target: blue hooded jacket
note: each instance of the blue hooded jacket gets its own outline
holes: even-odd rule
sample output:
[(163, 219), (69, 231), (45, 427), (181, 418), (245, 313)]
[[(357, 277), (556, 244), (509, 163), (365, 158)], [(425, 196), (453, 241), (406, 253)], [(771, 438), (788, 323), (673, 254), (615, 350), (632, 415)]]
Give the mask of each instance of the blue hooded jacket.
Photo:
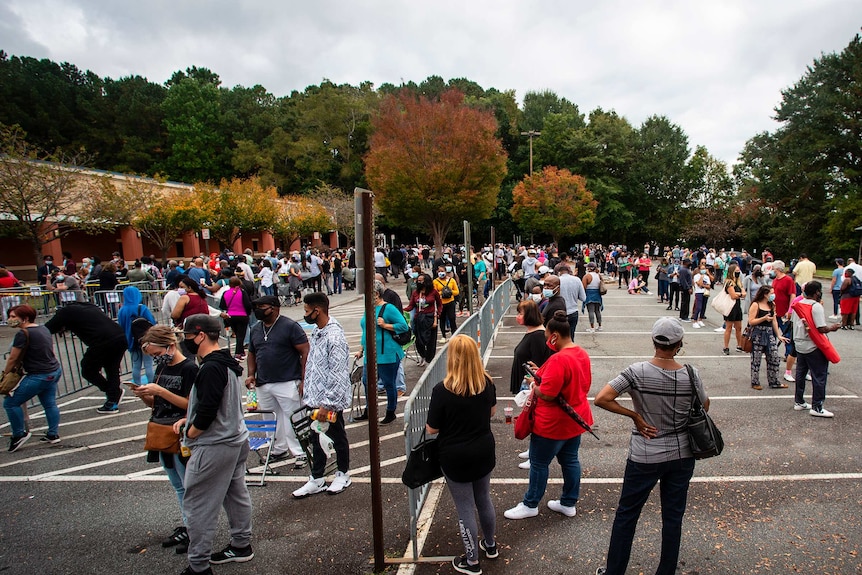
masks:
[(124, 289), (123, 294), (123, 304), (118, 312), (117, 321), (120, 327), (124, 330), (126, 337), (128, 350), (132, 351), (134, 347), (134, 341), (132, 336), (131, 327), (132, 322), (139, 317), (144, 318), (154, 324), (158, 323), (146, 305), (142, 305), (142, 295), (139, 289), (133, 286), (129, 286)]

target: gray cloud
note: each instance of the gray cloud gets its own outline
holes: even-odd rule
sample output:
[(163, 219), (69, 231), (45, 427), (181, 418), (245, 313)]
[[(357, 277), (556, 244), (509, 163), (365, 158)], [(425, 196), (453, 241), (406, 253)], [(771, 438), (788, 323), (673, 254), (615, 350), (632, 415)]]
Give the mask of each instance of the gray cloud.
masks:
[(257, 0), (151, 0), (143, 3), (108, 0), (7, 0), (0, 8), (0, 47), (9, 53), (67, 61), (104, 76), (142, 75), (157, 83), (167, 80), (173, 72), (194, 65), (208, 67), (220, 75), (225, 86), (261, 84), (279, 97), (327, 78), (337, 83), (421, 81), (432, 74), (448, 78), (467, 77), (486, 88), (515, 89), (520, 101), (527, 90), (550, 89), (576, 103), (584, 114), (597, 107), (615, 110), (637, 125), (652, 114), (666, 115), (688, 133), (691, 148), (705, 144), (712, 154), (732, 164), (748, 137), (777, 127), (771, 118), (783, 90), (798, 80), (815, 57), (843, 49), (858, 30), (858, 4), (852, 0), (732, 0), (710, 3), (681, 1), (546, 1), (440, 0), (430, 3), (371, 0), (366, 2)]

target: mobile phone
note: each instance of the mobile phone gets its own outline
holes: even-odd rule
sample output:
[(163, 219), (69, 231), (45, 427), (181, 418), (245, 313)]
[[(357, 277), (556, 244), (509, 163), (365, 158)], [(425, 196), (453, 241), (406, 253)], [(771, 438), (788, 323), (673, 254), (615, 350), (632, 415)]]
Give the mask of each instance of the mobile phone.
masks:
[(123, 382), (123, 383), (133, 388), (139, 387), (140, 385), (130, 381)]
[(532, 377), (536, 380), (536, 373), (534, 369), (527, 363), (526, 362), (522, 364), (522, 368)]

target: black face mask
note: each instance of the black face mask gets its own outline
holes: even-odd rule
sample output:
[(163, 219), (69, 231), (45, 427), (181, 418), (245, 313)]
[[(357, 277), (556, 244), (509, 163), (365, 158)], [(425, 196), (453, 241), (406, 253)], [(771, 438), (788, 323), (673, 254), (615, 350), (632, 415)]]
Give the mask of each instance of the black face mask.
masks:
[(308, 325), (316, 324), (316, 320), (313, 316), (314, 312), (318, 310), (312, 310), (311, 314), (305, 315), (304, 314), (303, 319)]
[(265, 321), (267, 318), (269, 314), (269, 310), (259, 308), (255, 308), (254, 311), (254, 315), (257, 319), (261, 321)]
[(194, 338), (184, 340), (187, 350), (193, 355), (197, 355), (200, 347), (200, 344), (194, 341), (197, 336)]

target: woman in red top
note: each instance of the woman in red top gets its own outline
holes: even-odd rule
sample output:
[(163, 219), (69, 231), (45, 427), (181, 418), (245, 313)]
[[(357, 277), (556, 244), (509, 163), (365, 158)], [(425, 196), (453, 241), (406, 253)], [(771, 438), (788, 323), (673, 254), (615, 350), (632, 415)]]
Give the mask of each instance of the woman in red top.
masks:
[(645, 293), (649, 293), (648, 286), (651, 267), (651, 260), (648, 253), (644, 252), (639, 259), (637, 263), (638, 267), (639, 274), (642, 278), (645, 286), (641, 289)]
[(412, 292), (409, 303), (404, 309), (408, 311), (416, 310), (411, 321), (415, 334), (416, 347), (420, 357), (420, 366), (432, 361), (436, 353), (436, 333), (438, 320), (443, 306), (439, 293), (434, 287), (431, 275), (423, 273), (418, 276), (415, 281), (416, 289)]
[(199, 314), (209, 314), (209, 308), (205, 295), (198, 283), (186, 276), (182, 276), (178, 281), (178, 292), (181, 296), (175, 305), (171, 313), (171, 317), (176, 327), (182, 326), (186, 318), (192, 315)]
[(533, 388), (535, 397), (534, 422), (530, 443), (530, 468), (529, 485), (522, 502), (505, 512), (504, 516), (509, 519), (522, 519), (538, 515), (538, 505), (546, 491), (549, 464), (556, 457), (562, 469), (563, 487), (561, 499), (548, 501), (548, 508), (569, 517), (575, 516), (580, 487), (581, 467), (578, 457), (581, 436), (586, 430), (576, 423), (563, 409), (558, 402), (558, 396), (562, 396), (587, 424), (592, 425), (593, 419), (587, 396), (591, 383), (591, 368), (589, 356), (584, 350), (572, 342), (565, 310), (558, 310), (546, 326), (547, 345), (556, 352), (538, 370)]

